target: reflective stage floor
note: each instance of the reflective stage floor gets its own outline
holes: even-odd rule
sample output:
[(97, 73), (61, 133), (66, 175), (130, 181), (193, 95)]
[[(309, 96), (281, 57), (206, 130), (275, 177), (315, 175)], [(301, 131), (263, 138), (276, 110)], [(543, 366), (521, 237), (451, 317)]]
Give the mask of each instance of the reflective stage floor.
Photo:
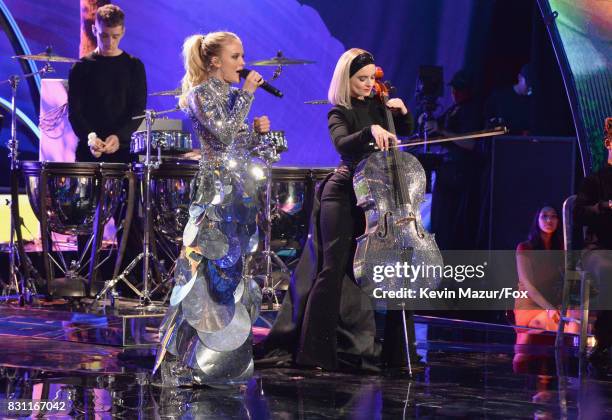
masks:
[[(245, 387), (228, 389), (200, 388), (165, 388), (148, 375), (154, 359), (153, 348), (124, 348), (14, 335), (5, 329), (0, 334), (0, 418), (17, 417), (17, 411), (8, 412), (8, 403), (36, 399), (67, 403), (72, 407), (70, 416), (57, 413), (54, 418), (185, 418), (189, 419), (260, 418), (305, 419), (336, 418), (376, 419), (383, 418), (552, 418), (612, 418), (612, 378), (578, 377), (578, 364), (572, 348), (558, 358), (558, 366), (552, 348), (553, 335), (531, 334), (523, 345), (515, 345), (516, 334), (511, 327), (417, 316), (418, 349), (426, 364), (411, 381), (403, 371), (391, 371), (375, 375), (351, 372), (334, 373), (290, 368), (257, 369), (254, 377)], [(261, 339), (262, 328), (255, 331)]]

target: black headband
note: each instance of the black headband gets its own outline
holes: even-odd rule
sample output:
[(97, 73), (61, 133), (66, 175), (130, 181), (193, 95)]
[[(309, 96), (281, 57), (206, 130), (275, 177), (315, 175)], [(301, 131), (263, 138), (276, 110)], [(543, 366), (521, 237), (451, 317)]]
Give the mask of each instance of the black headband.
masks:
[(355, 57), (351, 63), (349, 73), (349, 77), (351, 77), (362, 68), (370, 64), (374, 64), (374, 58), (370, 53), (364, 52)]

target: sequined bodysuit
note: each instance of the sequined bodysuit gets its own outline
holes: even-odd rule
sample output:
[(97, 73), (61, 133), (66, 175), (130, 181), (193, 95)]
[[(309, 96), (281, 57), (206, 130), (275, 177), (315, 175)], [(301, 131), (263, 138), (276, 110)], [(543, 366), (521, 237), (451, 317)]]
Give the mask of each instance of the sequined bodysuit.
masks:
[(175, 283), (170, 300), (170, 306), (160, 329), (162, 340), (156, 367), (161, 363), (162, 381), (168, 385), (239, 383), (249, 378), (253, 371), (251, 327), (258, 315), (261, 302), (261, 290), (252, 279), (243, 275), (244, 256), (255, 250), (260, 239), (255, 219), (259, 208), (257, 192), (261, 182), (252, 175), (251, 151), (259, 142), (259, 137), (245, 121), (254, 97), (251, 93), (230, 87), (227, 83), (211, 78), (188, 92), (186, 111), (194, 123), (194, 129), (200, 139), (202, 152), (199, 171), (191, 188), (192, 198), (189, 210), (190, 217), (183, 234), (183, 248), (175, 269)]

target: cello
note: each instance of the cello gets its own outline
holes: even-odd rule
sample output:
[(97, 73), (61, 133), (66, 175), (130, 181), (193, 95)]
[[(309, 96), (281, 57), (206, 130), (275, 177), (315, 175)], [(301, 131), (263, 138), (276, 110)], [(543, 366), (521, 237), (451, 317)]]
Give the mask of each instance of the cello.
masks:
[[(364, 210), (366, 219), (366, 229), (364, 234), (358, 238), (353, 265), (355, 279), (369, 295), (375, 287), (387, 291), (399, 291), (417, 286), (437, 289), (441, 280), (436, 275), (436, 270), (414, 279), (396, 276), (384, 279), (377, 284), (374, 275), (377, 266), (390, 266), (395, 267), (397, 263), (401, 264), (443, 267), (443, 260), (433, 234), (429, 233), (422, 224), (420, 206), (424, 198), (426, 183), (426, 176), (424, 168), (412, 154), (402, 151), (397, 147), (391, 147), (390, 150), (374, 152), (357, 166), (353, 179), (353, 185), (357, 200), (357, 205)], [(395, 127), (391, 112), (386, 106), (389, 96), (389, 88), (379, 80), (382, 76), (382, 70), (377, 66), (375, 92), (385, 106), (388, 131), (395, 134)], [(409, 373), (412, 376), (412, 371), (406, 322), (405, 305), (403, 300), (401, 305), (405, 348)]]
[[(420, 206), (424, 199), (426, 176), (422, 165), (413, 155), (396, 147), (390, 147), (388, 151), (379, 151), (372, 154), (357, 166), (353, 180), (353, 185), (357, 200), (357, 205), (364, 210), (366, 218), (366, 229), (364, 234), (357, 239), (357, 246), (353, 264), (355, 279), (363, 286), (367, 288), (368, 279), (374, 279), (374, 265), (393, 266), (398, 262), (414, 265), (443, 266), (443, 261), (434, 236), (425, 229), (422, 223)], [(379, 80), (382, 76), (382, 70), (377, 66), (375, 92), (384, 105), (389, 99), (389, 88)], [(409, 286), (404, 277), (384, 279), (377, 287), (390, 291)], [(439, 286), (440, 279), (434, 275), (413, 279), (408, 279), (408, 283), (435, 289)], [(388, 131), (395, 134), (395, 128), (391, 112), (385, 105)]]

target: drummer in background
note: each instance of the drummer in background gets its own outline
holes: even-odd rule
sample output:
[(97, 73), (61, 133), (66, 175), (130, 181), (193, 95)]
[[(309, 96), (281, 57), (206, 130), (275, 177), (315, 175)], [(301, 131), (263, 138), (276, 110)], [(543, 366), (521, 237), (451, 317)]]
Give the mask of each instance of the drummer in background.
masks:
[[(93, 52), (83, 57), (70, 71), (68, 93), (69, 119), (73, 129), (79, 140), (75, 154), (76, 162), (99, 162), (130, 163), (132, 159), (130, 153), (130, 142), (132, 133), (139, 127), (140, 121), (131, 118), (143, 114), (146, 104), (147, 92), (144, 65), (140, 60), (119, 49), (119, 44), (125, 32), (124, 13), (118, 6), (110, 4), (97, 9), (92, 30), (96, 38), (97, 47)], [(136, 216), (127, 236), (127, 246), (123, 261), (131, 262), (142, 248), (141, 229)], [(86, 251), (87, 236), (81, 235), (77, 237), (79, 253)], [(116, 227), (123, 218), (120, 205), (113, 217)], [(136, 267), (128, 277), (132, 282), (134, 274), (140, 270)], [(122, 240), (122, 229), (117, 229), (118, 241)], [(134, 206), (135, 213), (138, 206)]]
[(142, 115), (146, 105), (147, 91), (144, 64), (137, 58), (120, 49), (119, 45), (125, 33), (124, 12), (116, 5), (108, 4), (97, 9), (92, 30), (96, 38), (97, 48), (74, 65), (70, 72), (68, 93), (69, 119), (73, 129), (79, 140), (76, 151), (76, 162), (106, 162), (129, 163), (131, 159), (129, 146), (132, 133), (138, 128), (142, 120), (132, 120), (134, 116)]

